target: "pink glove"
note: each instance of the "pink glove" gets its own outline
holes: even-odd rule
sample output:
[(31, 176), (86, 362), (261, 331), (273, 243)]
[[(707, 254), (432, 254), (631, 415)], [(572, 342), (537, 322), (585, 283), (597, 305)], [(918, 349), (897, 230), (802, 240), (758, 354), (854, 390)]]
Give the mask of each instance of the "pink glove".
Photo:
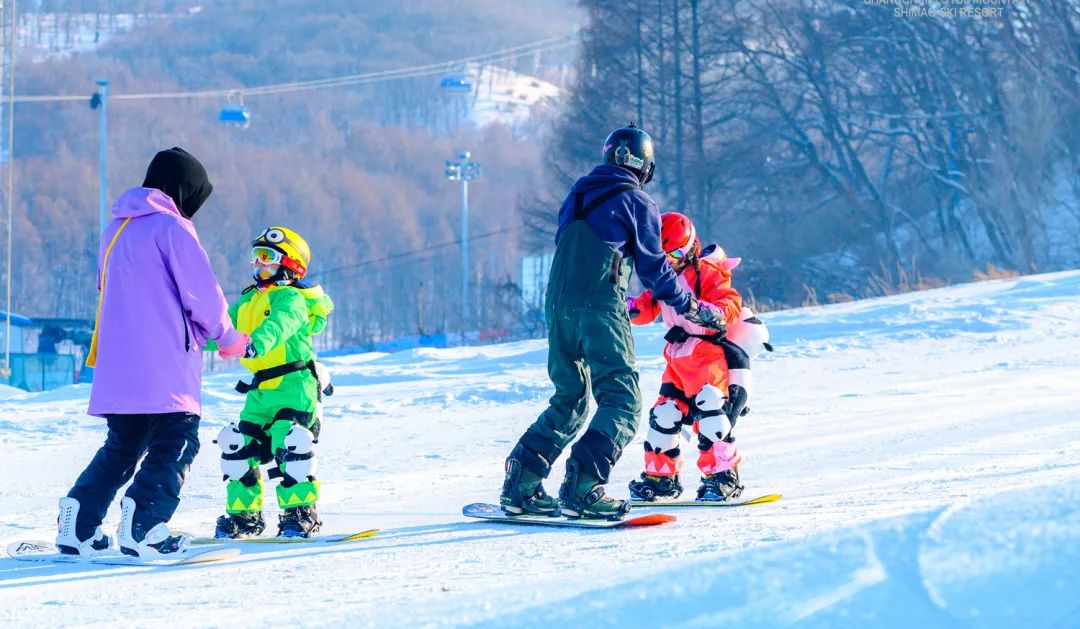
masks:
[(251, 340), (247, 334), (239, 333), (238, 337), (232, 344), (226, 345), (220, 345), (218, 355), (223, 359), (227, 359), (244, 357), (248, 350)]

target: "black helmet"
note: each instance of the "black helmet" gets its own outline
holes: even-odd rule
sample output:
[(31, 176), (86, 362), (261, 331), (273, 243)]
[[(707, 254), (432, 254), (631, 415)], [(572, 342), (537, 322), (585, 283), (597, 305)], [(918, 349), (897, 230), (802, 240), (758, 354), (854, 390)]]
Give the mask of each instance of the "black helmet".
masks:
[(603, 156), (605, 163), (621, 166), (635, 172), (643, 186), (652, 179), (655, 165), (653, 141), (650, 135), (631, 122), (628, 126), (617, 129), (607, 137), (603, 150)]

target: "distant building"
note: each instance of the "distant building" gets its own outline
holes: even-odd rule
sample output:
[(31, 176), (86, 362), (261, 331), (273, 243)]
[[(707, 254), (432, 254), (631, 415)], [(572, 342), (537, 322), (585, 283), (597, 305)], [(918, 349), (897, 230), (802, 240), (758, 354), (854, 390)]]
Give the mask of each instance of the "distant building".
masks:
[(11, 327), (10, 362), (0, 374), (0, 382), (29, 391), (44, 391), (80, 381), (80, 376), (88, 376), (89, 369), (82, 369), (92, 334), (93, 322), (88, 320), (43, 318), (36, 319), (0, 311), (0, 363), (7, 349), (7, 323), (10, 318)]
[(526, 310), (536, 310), (543, 311), (546, 288), (554, 253), (548, 253), (540, 255), (523, 257), (521, 261), (521, 282), (522, 298)]
[(522, 300), (521, 322), (530, 337), (543, 336), (546, 329), (544, 313), (544, 304), (547, 285), (554, 254), (549, 253), (540, 255), (523, 257), (521, 261), (521, 272), (520, 281)]
[(7, 347), (7, 322), (10, 317), (11, 340), (10, 351), (14, 353), (22, 353), (26, 351), (28, 340), (36, 344), (36, 331), (30, 318), (16, 314), (10, 314), (0, 310), (0, 353), (4, 352)]

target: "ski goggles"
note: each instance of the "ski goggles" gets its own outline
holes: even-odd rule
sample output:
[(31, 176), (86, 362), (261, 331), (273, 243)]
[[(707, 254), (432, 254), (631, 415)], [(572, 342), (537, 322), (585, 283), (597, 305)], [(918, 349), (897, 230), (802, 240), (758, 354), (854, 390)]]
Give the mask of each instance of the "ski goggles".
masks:
[(251, 263), (263, 265), (280, 264), (284, 258), (284, 254), (281, 251), (268, 247), (257, 246), (252, 248), (251, 255)]
[(670, 261), (674, 262), (678, 262), (683, 260), (686, 255), (684, 251), (680, 249), (675, 250), (671, 251), (666, 254)]

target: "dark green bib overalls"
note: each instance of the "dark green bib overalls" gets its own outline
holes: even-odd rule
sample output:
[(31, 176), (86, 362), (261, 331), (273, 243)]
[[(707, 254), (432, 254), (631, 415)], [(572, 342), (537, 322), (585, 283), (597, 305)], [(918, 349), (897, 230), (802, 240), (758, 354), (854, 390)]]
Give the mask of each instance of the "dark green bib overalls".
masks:
[(555, 252), (546, 293), (545, 310), (549, 342), (548, 373), (556, 390), (547, 408), (532, 425), (522, 440), (549, 463), (547, 470), (534, 470), (546, 476), (552, 462), (577, 435), (588, 415), (590, 391), (598, 406), (588, 430), (572, 451), (571, 457), (578, 460), (583, 471), (604, 482), (625, 445), (631, 441), (637, 430), (641, 408), (638, 376), (634, 369), (634, 346), (625, 298), (631, 270), (627, 261), (592, 232), (585, 220), (590, 211), (605, 201), (635, 187), (625, 184), (606, 192), (585, 207), (580, 192), (576, 198), (574, 219), (565, 227)]

